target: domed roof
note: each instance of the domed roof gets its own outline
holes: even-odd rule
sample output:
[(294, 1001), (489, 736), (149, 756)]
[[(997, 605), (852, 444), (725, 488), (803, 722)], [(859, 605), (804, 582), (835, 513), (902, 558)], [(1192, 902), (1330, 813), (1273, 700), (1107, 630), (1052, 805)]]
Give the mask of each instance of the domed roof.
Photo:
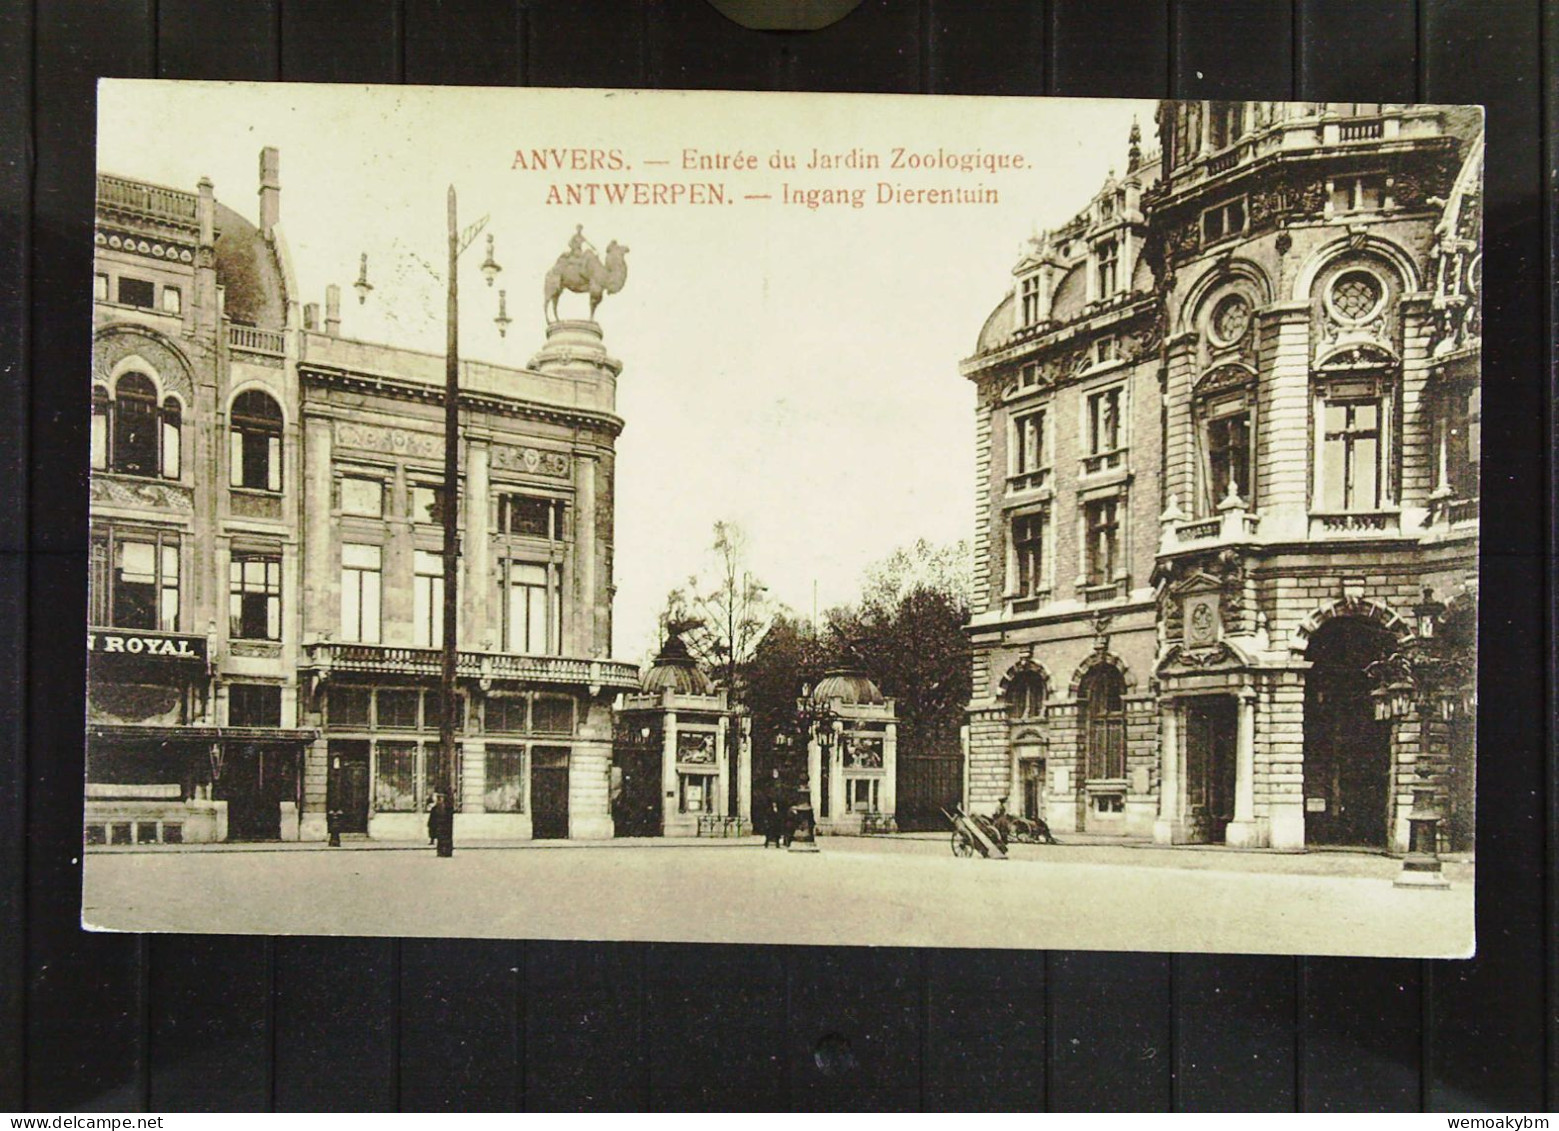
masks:
[(812, 698), (820, 701), (837, 700), (848, 705), (882, 705), (886, 700), (876, 684), (863, 672), (856, 668), (840, 667), (828, 670), (812, 692)]
[(713, 684), (690, 654), (681, 636), (669, 636), (651, 667), (641, 681), (644, 692), (658, 694), (668, 689), (678, 695), (714, 695)]
[(218, 281), (224, 288), (224, 309), (227, 317), (236, 323), (280, 330), (285, 326), (287, 297), (282, 274), (273, 247), (256, 226), (225, 205), (218, 203), (216, 207), (217, 238), (214, 245)]
[(1081, 311), (1086, 302), (1087, 279), (1085, 261), (1072, 266), (1057, 285), (1054, 294), (1051, 311), (1051, 319), (1057, 323), (1066, 323), (1076, 317)]
[(1013, 294), (1009, 293), (986, 320), (977, 339), (976, 354), (982, 354), (998, 348), (1006, 343), (1015, 330), (1014, 315), (1016, 304)]

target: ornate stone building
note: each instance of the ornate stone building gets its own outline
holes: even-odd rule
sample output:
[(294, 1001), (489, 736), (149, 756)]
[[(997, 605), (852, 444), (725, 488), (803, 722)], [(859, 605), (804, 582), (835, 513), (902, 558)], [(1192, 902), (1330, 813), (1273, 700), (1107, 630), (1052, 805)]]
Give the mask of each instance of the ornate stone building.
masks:
[[(99, 177), (92, 504), (93, 554), (87, 820), (89, 841), (324, 838), (330, 808), (346, 834), (422, 838), (432, 783), (438, 780), (438, 677), (442, 621), (443, 357), (344, 337), (337, 288), (329, 288), (324, 314), (299, 299), (280, 222), (280, 155), (268, 148), (261, 155), (257, 226), (216, 201), (209, 181), (192, 194), (105, 175)], [(639, 683), (636, 666), (610, 661), (616, 379), (621, 365), (607, 355), (595, 322), (557, 321), (525, 369), (462, 361), (461, 603), (456, 837), (610, 836), (611, 699)]]
[[(1075, 221), (1035, 243), (963, 370), (979, 389), (979, 612), (973, 620), (976, 697), (971, 705), (970, 800), (988, 807), (1005, 793), (1059, 829), (1151, 835), (1159, 841), (1295, 848), (1328, 843), (1405, 851), (1415, 785), (1433, 787), (1443, 847), (1472, 848), (1472, 722), (1477, 552), (1481, 124), (1475, 111), (1376, 104), (1162, 103), (1159, 156), (1141, 159), (1134, 129), (1126, 180), (1108, 184)], [(1117, 381), (1122, 400), (1119, 468), (1104, 466), (1095, 398)], [(1099, 572), (1114, 540), (1118, 588)], [(1100, 520), (1114, 496), (1119, 526)]]

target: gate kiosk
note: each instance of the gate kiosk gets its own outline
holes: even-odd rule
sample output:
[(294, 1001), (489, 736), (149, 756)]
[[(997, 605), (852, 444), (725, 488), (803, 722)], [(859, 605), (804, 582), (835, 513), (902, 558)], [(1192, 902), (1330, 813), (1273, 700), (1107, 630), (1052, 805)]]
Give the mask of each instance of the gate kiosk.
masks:
[(841, 666), (827, 671), (816, 687), (803, 695), (812, 705), (826, 707), (833, 717), (830, 725), (812, 727), (808, 736), (808, 776), (813, 809), (820, 832), (855, 835), (895, 831), (896, 715), (894, 701), (885, 698), (873, 680), (858, 668)]
[(727, 690), (716, 690), (707, 674), (698, 666), (679, 635), (669, 636), (643, 680), (641, 693), (624, 696), (616, 718), (612, 780), (612, 804), (615, 831), (620, 836), (740, 836), (750, 830), (751, 782), (747, 716), (730, 705)]

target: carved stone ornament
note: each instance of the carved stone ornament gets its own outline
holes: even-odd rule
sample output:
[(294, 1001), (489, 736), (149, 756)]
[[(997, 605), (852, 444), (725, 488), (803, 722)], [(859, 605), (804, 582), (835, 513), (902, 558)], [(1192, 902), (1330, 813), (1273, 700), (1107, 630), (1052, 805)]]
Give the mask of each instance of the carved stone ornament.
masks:
[(1219, 642), (1221, 630), (1218, 595), (1214, 593), (1196, 593), (1183, 598), (1184, 636), (1186, 646), (1194, 648), (1207, 647)]
[(153, 509), (188, 514), (193, 512), (192, 493), (188, 488), (162, 482), (124, 478), (98, 473), (91, 476), (91, 498), (93, 503)]
[(518, 447), (507, 445), (494, 445), (491, 451), (491, 465), (497, 469), (523, 473), (559, 477), (567, 477), (570, 473), (571, 460), (568, 454), (529, 447)]
[(334, 432), (336, 446), (385, 454), (405, 455), (419, 458), (443, 459), (443, 441), (440, 435), (348, 421), (336, 421)]

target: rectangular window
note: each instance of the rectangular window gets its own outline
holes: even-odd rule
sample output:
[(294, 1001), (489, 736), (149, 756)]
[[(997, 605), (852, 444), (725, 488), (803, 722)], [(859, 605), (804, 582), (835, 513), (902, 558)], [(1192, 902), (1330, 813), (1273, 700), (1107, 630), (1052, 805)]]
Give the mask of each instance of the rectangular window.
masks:
[(1121, 405), (1123, 389), (1120, 385), (1089, 395), (1087, 402), (1088, 454), (1096, 456), (1117, 451), (1122, 445), (1122, 426)]
[(118, 282), (118, 302), (123, 305), (153, 309), (155, 300), (155, 286), (151, 281), (121, 276)]
[[(432, 730), (440, 730), (443, 711), (441, 693), (436, 690), (425, 692), (423, 707), (424, 712), (423, 729)], [(455, 731), (465, 730), (466, 704), (464, 696), (456, 693)]]
[(442, 523), (442, 514), (441, 499), (443, 493), (441, 487), (425, 483), (414, 483), (409, 486), (410, 518), (415, 523), (437, 525)]
[(489, 745), (486, 752), (483, 801), (485, 811), (517, 813), (524, 811), (525, 752), (523, 746)]
[(1019, 383), (1021, 388), (1034, 388), (1039, 382), (1039, 367), (1037, 363), (1030, 362), (1021, 366)]
[(1332, 184), (1330, 204), (1332, 214), (1381, 210), (1385, 204), (1385, 178), (1381, 175), (1334, 177)]
[(164, 313), (177, 316), (182, 314), (182, 297), (180, 287), (165, 285), (162, 289), (161, 309)]
[(383, 516), (384, 485), (382, 480), (355, 476), (346, 476), (341, 479), (341, 510), (343, 514), (378, 518)]
[(441, 555), (417, 549), (414, 553), (414, 578), (413, 599), (414, 643), (421, 647), (436, 647), (442, 645), (444, 592), (443, 563)]
[(485, 705), (485, 718), (486, 730), (491, 733), (523, 733), (527, 731), (527, 699), (516, 697), (512, 698), (508, 697), (499, 698), (489, 697)]
[(508, 559), (502, 566), (504, 648), (506, 652), (529, 654), (552, 654), (556, 652), (560, 636), (561, 592), (555, 572), (549, 565)]
[(106, 390), (99, 386), (94, 386), (92, 394), (92, 405), (90, 429), (90, 456), (92, 470), (107, 470), (109, 463), (110, 403)]
[(276, 685), (234, 683), (229, 686), (228, 723), (232, 726), (261, 727), (281, 727), (281, 687)]
[(118, 536), (108, 530), (93, 537), (90, 589), (92, 623), (169, 632), (178, 631), (179, 603), (180, 546), (177, 534), (170, 532), (149, 532)]
[(542, 696), (535, 699), (533, 710), (533, 730), (539, 734), (568, 735), (574, 732), (574, 704), (572, 699), (549, 696)]
[(1014, 562), (1014, 596), (1025, 597), (1036, 595), (1046, 587), (1045, 560), (1045, 546), (1048, 523), (1048, 511), (1015, 516), (1012, 521), (1012, 539)]
[(1224, 238), (1244, 233), (1246, 226), (1246, 214), (1244, 197), (1206, 210), (1202, 215), (1202, 235), (1204, 245)]
[(846, 801), (846, 812), (873, 813), (880, 811), (880, 778), (854, 778), (847, 780)]
[(1091, 586), (1103, 586), (1114, 582), (1118, 559), (1119, 521), (1119, 499), (1109, 498), (1089, 502), (1085, 507), (1086, 539), (1086, 585)]
[[(422, 752), (424, 777), (423, 782), (422, 805), (425, 809), (432, 804), (436, 794), (445, 788), (445, 780), (443, 769), (443, 752), (439, 742), (423, 743)], [(463, 745), (456, 742), (454, 750), (454, 765), (450, 780), (451, 792), (456, 812), (460, 810), (461, 788), (463, 769)]]
[(1479, 470), (1481, 455), (1481, 388), (1452, 390), (1444, 396), (1437, 429), (1438, 466), (1436, 476), (1436, 489), (1449, 491), (1452, 497), (1463, 500), (1477, 498), (1479, 494)]
[(1095, 249), (1097, 289), (1097, 298), (1103, 300), (1113, 297), (1118, 291), (1119, 246), (1117, 240), (1111, 239), (1100, 242)]
[(420, 692), (413, 689), (382, 689), (376, 692), (376, 723), (379, 728), (417, 729)]
[(1252, 502), (1250, 492), (1251, 433), (1249, 411), (1244, 409), (1215, 416), (1208, 420), (1206, 427), (1209, 497), (1206, 501), (1207, 508), (1216, 509), (1226, 498), (1237, 497), (1249, 506)]
[(110, 292), (109, 285), (109, 275), (97, 272), (94, 276), (94, 300), (99, 301), (108, 301)]
[(504, 494), (499, 497), (499, 531), (505, 533), (554, 541), (562, 540), (562, 504), (561, 500), (517, 494)]
[(714, 811), (717, 792), (717, 777), (713, 775), (693, 774), (679, 774), (679, 813), (696, 814)]
[(375, 545), (342, 544), (341, 616), (341, 637), (346, 642), (378, 643), (380, 638), (381, 580), (381, 548)]
[(1381, 402), (1377, 399), (1351, 401), (1323, 401), (1322, 414), (1323, 426), (1321, 460), (1321, 505), (1324, 510), (1339, 512), (1377, 510), (1382, 503)]
[(1022, 326), (1032, 326), (1040, 321), (1040, 280), (1038, 275), (1030, 275), (1022, 280), (1020, 287), (1022, 314)]
[(1043, 410), (1015, 418), (1013, 425), (1013, 458), (1011, 462), (1012, 475), (1027, 475), (1040, 470), (1048, 466), (1048, 455), (1045, 444), (1045, 433), (1046, 415)]
[(328, 723), (334, 728), (368, 728), (371, 694), (368, 689), (337, 686), (331, 686), (327, 694)]
[(416, 812), (418, 808), (416, 791), (418, 750), (416, 743), (404, 742), (378, 742), (377, 746), (374, 796), (376, 812)]
[(234, 552), (230, 562), (230, 615), (229, 636), (235, 639), (281, 640), (281, 558), (278, 554)]

